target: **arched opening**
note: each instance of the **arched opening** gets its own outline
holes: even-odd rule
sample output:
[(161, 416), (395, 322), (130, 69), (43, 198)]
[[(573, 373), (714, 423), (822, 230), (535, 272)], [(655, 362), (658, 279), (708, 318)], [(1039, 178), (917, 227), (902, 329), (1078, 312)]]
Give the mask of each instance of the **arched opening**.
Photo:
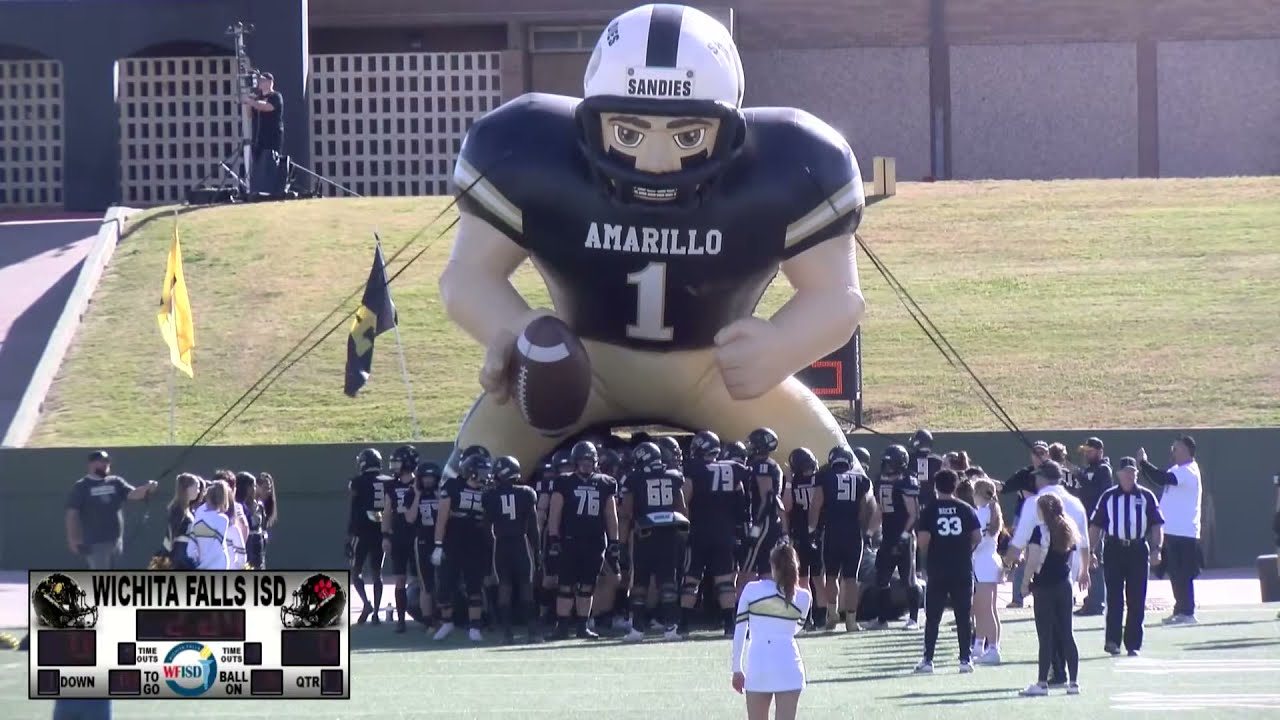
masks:
[(210, 42), (190, 40), (173, 40), (150, 45), (128, 56), (133, 58), (206, 57), (229, 56), (235, 54), (230, 46)]

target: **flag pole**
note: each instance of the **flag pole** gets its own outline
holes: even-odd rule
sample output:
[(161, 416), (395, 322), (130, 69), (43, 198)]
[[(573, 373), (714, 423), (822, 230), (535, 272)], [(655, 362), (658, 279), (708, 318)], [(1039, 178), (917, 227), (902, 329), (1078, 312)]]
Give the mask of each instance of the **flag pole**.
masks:
[[(393, 327), (394, 334), (402, 377), (405, 388), (408, 412), (411, 422), (412, 438), (415, 442), (421, 440), (420, 428), (416, 412), (411, 380), (407, 370), (407, 365), (398, 322)], [(380, 240), (375, 232), (375, 241), (378, 251), (381, 252)]]
[(169, 387), (169, 423), (168, 440), (170, 445), (175, 444), (176, 408), (176, 379), (177, 369), (170, 367), (168, 383)]

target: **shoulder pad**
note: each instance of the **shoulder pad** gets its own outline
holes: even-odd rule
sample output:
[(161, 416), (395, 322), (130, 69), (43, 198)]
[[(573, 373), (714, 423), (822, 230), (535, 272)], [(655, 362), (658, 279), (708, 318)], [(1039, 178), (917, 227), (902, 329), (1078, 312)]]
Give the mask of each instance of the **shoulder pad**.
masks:
[(545, 187), (559, 187), (559, 178), (551, 177), (556, 169), (583, 163), (579, 149), (574, 114), (578, 99), (540, 93), (528, 93), (506, 103), (477, 120), (466, 133), (453, 173), (454, 190), (461, 210), (481, 218), (519, 244), (523, 245), (523, 212), (526, 207), (539, 199), (538, 193)]
[(828, 239), (849, 235), (858, 228), (865, 203), (865, 194), (858, 162), (845, 138), (827, 123), (805, 111), (793, 108), (758, 108), (745, 110), (749, 132), (759, 150), (761, 163), (776, 173), (778, 198), (788, 222), (785, 234), (783, 258), (790, 258)]

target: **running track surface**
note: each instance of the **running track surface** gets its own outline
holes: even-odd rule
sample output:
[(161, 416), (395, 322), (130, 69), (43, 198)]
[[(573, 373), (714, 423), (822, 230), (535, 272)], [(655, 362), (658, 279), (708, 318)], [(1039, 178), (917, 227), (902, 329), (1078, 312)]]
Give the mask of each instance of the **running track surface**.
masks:
[(27, 216), (0, 215), (0, 313), (0, 438), (6, 433), (28, 384), (72, 290), (101, 222), (98, 216), (69, 215)]

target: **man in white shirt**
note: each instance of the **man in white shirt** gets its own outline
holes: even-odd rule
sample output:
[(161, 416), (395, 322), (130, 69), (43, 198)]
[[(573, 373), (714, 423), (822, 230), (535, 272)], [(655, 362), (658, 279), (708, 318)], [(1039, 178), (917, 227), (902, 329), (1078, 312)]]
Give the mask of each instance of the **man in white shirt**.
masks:
[(1159, 506), (1165, 518), (1164, 532), (1163, 563), (1156, 575), (1167, 574), (1175, 600), (1174, 612), (1162, 622), (1168, 625), (1196, 624), (1194, 580), (1198, 575), (1202, 564), (1200, 547), (1202, 486), (1200, 468), (1195, 460), (1196, 444), (1192, 436), (1184, 435), (1176, 440), (1170, 448), (1174, 465), (1164, 472), (1148, 461), (1145, 449), (1139, 448), (1136, 455), (1144, 477), (1147, 481), (1163, 488)]
[[(1033, 473), (1038, 491), (1035, 498), (1048, 494), (1056, 495), (1062, 501), (1065, 513), (1076, 526), (1080, 539), (1076, 553), (1072, 560), (1072, 567), (1082, 588), (1088, 588), (1089, 577), (1090, 555), (1088, 536), (1088, 516), (1081, 501), (1069, 493), (1061, 484), (1065, 474), (1061, 466), (1056, 462), (1049, 460), (1040, 464)], [(1005, 570), (1011, 570), (1018, 562), (1024, 549), (1030, 543), (1034, 530), (1039, 527), (1042, 534), (1047, 536), (1048, 530), (1040, 516), (1037, 502), (1033, 499), (1024, 504), (1004, 559)]]

